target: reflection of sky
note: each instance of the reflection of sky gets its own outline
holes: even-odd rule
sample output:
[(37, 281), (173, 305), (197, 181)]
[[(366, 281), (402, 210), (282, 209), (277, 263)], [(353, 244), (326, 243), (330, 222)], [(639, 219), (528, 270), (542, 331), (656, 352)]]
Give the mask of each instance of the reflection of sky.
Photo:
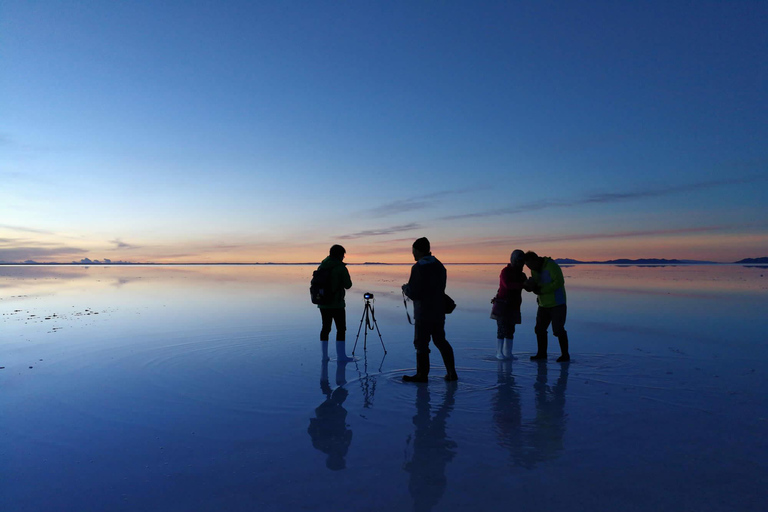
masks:
[[(523, 321), (515, 336), (515, 362), (495, 361), (495, 324), (488, 317), (498, 278), (499, 266), (448, 266), (448, 290), (459, 306), (447, 320), (447, 335), (455, 350), (460, 380), (454, 391), (436, 373), (426, 388), (402, 383), (400, 376), (414, 367), (413, 329), (406, 321), (398, 288), (408, 275), (408, 266), (350, 266), (354, 286), (348, 295), (348, 344), (353, 343), (365, 291), (376, 293), (376, 314), (388, 352), (386, 359), (377, 339), (369, 343), (367, 359), (345, 365), (320, 361), (320, 319), (307, 294), (312, 267), (180, 267), (0, 268), (0, 283), (12, 286), (0, 301), (4, 352), (0, 359), (0, 408), (6, 412), (0, 425), (1, 476), (0, 509), (13, 510), (19, 502), (39, 510), (193, 509), (216, 495), (216, 507), (232, 510), (340, 510), (354, 502), (379, 509), (465, 510), (469, 504), (492, 511), (508, 505), (511, 494), (522, 509), (536, 509), (543, 494), (553, 508), (567, 510), (575, 500), (589, 510), (619, 509), (629, 503), (637, 510), (704, 508), (712, 501), (729, 500), (737, 509), (751, 511), (762, 501), (768, 445), (763, 434), (768, 407), (765, 396), (768, 354), (761, 337), (768, 326), (762, 270), (739, 267), (633, 268), (594, 266), (565, 268), (573, 362), (566, 368), (551, 361), (540, 366), (527, 360), (535, 348), (533, 296), (524, 296)], [(680, 491), (669, 494), (669, 481)]]

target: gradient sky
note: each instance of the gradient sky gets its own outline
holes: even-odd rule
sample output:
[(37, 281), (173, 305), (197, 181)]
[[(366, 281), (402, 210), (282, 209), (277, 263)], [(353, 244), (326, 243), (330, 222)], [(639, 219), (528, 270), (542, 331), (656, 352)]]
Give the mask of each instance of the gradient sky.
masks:
[(579, 259), (663, 257), (728, 261), (768, 254), (768, 2), (546, 2), (421, 2), (27, 1), (5, 0), (0, 4), (0, 261), (78, 262), (81, 258), (165, 262), (317, 262), (335, 242), (347, 247), (349, 261), (408, 262), (413, 238), (429, 236), (436, 256), (447, 262), (502, 262), (514, 248)]

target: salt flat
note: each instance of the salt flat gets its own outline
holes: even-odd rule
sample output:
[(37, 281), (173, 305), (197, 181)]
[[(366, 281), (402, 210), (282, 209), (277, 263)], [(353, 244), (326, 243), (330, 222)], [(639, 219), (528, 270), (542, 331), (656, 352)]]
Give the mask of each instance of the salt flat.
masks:
[(308, 283), (312, 268), (306, 266), (116, 267), (7, 266), (0, 269), (0, 499), (2, 511), (375, 510), (521, 510), (552, 511), (766, 510), (768, 471), (768, 346), (768, 268), (734, 266), (622, 267), (591, 265), (564, 268), (569, 301), (568, 324), (573, 361), (565, 365), (555, 363), (557, 340), (550, 339), (550, 361), (538, 365), (527, 358), (535, 349), (533, 296), (526, 294), (512, 362), (495, 361), (495, 323), (488, 319), (500, 265), (448, 265), (448, 292), (459, 305), (447, 321), (447, 335), (455, 350), (460, 381), (454, 385), (443, 382), (438, 351), (432, 353), (433, 371), (428, 385), (403, 384), (399, 378), (415, 366), (411, 326), (407, 324), (399, 289), (408, 276), (408, 266), (349, 266), (354, 285), (347, 295), (348, 353), (353, 345), (363, 309), (362, 292), (374, 292), (376, 316), (387, 351), (386, 357), (377, 335), (369, 333), (365, 350), (361, 333), (354, 363), (320, 362), (319, 313), (309, 302)]

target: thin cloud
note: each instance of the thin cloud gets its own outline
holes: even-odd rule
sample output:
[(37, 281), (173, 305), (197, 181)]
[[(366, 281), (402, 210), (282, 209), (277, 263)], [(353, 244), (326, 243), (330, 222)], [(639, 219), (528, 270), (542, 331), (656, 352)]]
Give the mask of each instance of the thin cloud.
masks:
[(527, 244), (561, 242), (606, 239), (663, 236), (696, 234), (716, 232), (726, 230), (731, 230), (736, 227), (742, 227), (744, 226), (716, 225), (714, 226), (708, 226), (672, 229), (663, 229), (628, 231), (624, 231), (605, 233), (585, 233), (545, 236), (515, 237), (503, 239), (490, 239), (472, 242), (466, 245), (481, 245), (488, 246), (518, 244)]
[(115, 249), (132, 249), (139, 248), (139, 246), (137, 246), (123, 242), (120, 239), (116, 239), (111, 241), (108, 243), (115, 244)]
[(442, 191), (432, 193), (420, 196), (393, 201), (365, 211), (363, 213), (376, 217), (384, 217), (417, 210), (425, 209), (434, 206), (439, 199), (470, 193), (486, 189), (487, 187), (472, 188)]
[(87, 250), (74, 247), (60, 246), (51, 248), (35, 247), (0, 248), (0, 261), (11, 262), (21, 262), (29, 260), (36, 261), (43, 259), (62, 257), (71, 257), (89, 252)]
[(51, 235), (56, 233), (51, 231), (25, 227), (8, 225), (4, 224), (0, 224), (0, 229), (6, 229), (14, 231), (41, 234), (46, 234)]
[(346, 240), (363, 238), (367, 237), (388, 235), (422, 228), (418, 223), (410, 223), (404, 225), (394, 226), (386, 228), (360, 231), (355, 233), (339, 236), (336, 238), (339, 239)]
[(455, 220), (473, 218), (482, 218), (515, 214), (553, 208), (571, 207), (592, 204), (606, 204), (647, 198), (660, 197), (732, 185), (749, 183), (767, 179), (761, 176), (754, 177), (719, 180), (659, 188), (629, 191), (592, 193), (581, 197), (566, 199), (543, 200), (520, 204), (510, 208), (496, 209), (443, 217), (439, 220)]

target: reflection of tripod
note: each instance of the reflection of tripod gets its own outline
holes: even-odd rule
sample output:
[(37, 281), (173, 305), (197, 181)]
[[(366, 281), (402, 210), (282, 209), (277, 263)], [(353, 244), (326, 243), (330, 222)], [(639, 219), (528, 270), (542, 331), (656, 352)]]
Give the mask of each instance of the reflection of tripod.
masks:
[(375, 310), (371, 303), (372, 293), (370, 298), (368, 298), (366, 293), (365, 304), (354, 346), (353, 345), (352, 355), (354, 355), (360, 332), (363, 326), (363, 321), (365, 321), (364, 342), (364, 351), (367, 350), (367, 331), (369, 330), (373, 331), (374, 325), (379, 336), (385, 354), (387, 353), (377, 322), (375, 318)]

